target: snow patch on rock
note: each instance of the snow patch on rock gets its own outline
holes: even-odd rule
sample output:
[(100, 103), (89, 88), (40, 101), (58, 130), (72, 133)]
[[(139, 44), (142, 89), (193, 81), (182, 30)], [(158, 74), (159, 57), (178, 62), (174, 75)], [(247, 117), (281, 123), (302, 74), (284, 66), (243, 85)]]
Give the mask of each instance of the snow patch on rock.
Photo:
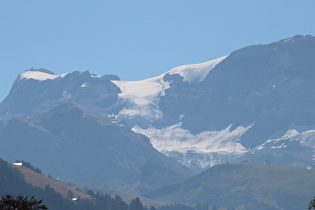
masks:
[(24, 73), (20, 75), (20, 79), (32, 79), (41, 81), (48, 80), (52, 80), (57, 78), (61, 76), (57, 75), (56, 75), (43, 72), (37, 71), (28, 71), (24, 72)]
[(39, 80), (37, 81), (53, 80), (58, 78), (62, 78), (71, 73), (66, 73), (59, 75), (53, 74), (55, 73), (48, 71), (50, 70), (43, 71), (40, 69), (38, 70), (30, 70), (26, 71), (20, 75), (20, 78), (21, 80), (26, 79), (26, 80), (28, 79)]
[(291, 142), (298, 142), (300, 145), (309, 147), (315, 149), (315, 130), (308, 130), (300, 133), (296, 130), (295, 129), (291, 129), (286, 132), (282, 137), (274, 139), (270, 139), (268, 140), (264, 143), (259, 146), (256, 147), (251, 153), (268, 148), (275, 149), (279, 149), (286, 148), (290, 143)]

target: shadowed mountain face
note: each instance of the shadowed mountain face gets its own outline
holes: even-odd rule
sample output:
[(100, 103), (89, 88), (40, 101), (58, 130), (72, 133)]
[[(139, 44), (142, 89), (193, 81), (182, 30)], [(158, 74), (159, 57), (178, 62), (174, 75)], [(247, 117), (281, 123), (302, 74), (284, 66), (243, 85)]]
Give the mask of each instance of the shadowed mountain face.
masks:
[[(166, 168), (170, 171), (178, 175), (177, 179), (182, 180), (192, 174), (188, 169), (171, 160), (154, 149), (150, 143), (148, 138), (143, 135), (135, 133), (126, 127), (119, 126), (104, 118), (99, 115), (81, 107), (70, 104), (64, 104), (38, 117), (27, 120), (13, 119), (0, 126), (0, 153), (3, 158), (12, 161), (19, 159), (26, 160), (43, 169), (44, 172), (61, 179), (85, 183), (111, 189), (128, 191), (132, 186), (135, 192), (138, 188), (134, 185), (139, 181), (144, 166), (147, 161), (151, 161)], [(148, 189), (155, 189), (162, 185), (150, 185)]]
[(155, 191), (146, 194), (147, 197), (163, 201), (167, 201), (191, 203), (201, 203), (224, 208), (247, 209), (255, 209), (259, 210), (274, 209), (283, 209), (287, 210), (306, 209), (310, 199), (314, 196), (315, 170), (275, 165), (247, 163), (245, 164), (228, 164), (215, 166), (198, 175), (192, 177), (180, 183), (164, 187)]
[[(8, 96), (0, 104), (0, 120), (5, 121), (14, 117), (25, 118), (38, 115), (66, 102), (70, 102), (89, 108), (116, 123), (122, 124), (132, 129), (136, 132), (146, 135), (157, 150), (173, 158), (177, 161), (199, 172), (204, 169), (227, 160), (238, 161), (245, 159), (258, 160), (270, 160), (274, 163), (314, 167), (313, 155), (315, 146), (315, 82), (315, 37), (307, 35), (293, 37), (269, 44), (249, 46), (232, 52), (229, 56), (220, 58), (200, 64), (186, 65), (174, 68), (162, 75), (142, 81), (119, 81), (119, 77), (111, 75), (96, 76), (87, 72), (77, 72), (61, 75), (56, 75), (49, 71), (41, 69), (37, 70), (31, 69), (18, 76)], [(281, 150), (281, 161), (276, 153)], [(268, 149), (261, 145), (269, 145)], [(288, 132), (295, 135), (287, 136)]]

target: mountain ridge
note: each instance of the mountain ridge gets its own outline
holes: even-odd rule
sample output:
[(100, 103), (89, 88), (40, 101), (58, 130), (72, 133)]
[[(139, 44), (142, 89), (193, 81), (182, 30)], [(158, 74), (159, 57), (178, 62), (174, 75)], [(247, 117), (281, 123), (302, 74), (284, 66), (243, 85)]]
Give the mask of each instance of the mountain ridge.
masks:
[(263, 210), (270, 209), (282, 209), (290, 210), (303, 209), (307, 207), (309, 200), (313, 197), (314, 179), (315, 170), (302, 168), (276, 165), (251, 163), (240, 163), (238, 164), (221, 164), (208, 169), (200, 174), (194, 176), (187, 179), (182, 182), (173, 185), (167, 186), (146, 194), (147, 197), (163, 201), (170, 201), (192, 203), (200, 203), (223, 208), (248, 209), (259, 209)]

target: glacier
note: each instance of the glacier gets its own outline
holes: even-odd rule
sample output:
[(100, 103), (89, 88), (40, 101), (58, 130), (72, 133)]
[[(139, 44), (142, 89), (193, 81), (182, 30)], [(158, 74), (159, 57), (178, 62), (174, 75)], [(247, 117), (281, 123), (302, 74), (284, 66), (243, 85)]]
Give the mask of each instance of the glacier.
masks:
[(167, 89), (170, 88), (170, 82), (163, 79), (166, 74), (175, 75), (173, 74), (178, 74), (183, 77), (184, 81), (193, 82), (201, 82), (214, 67), (225, 59), (228, 56), (223, 56), (223, 57), (206, 62), (198, 64), (192, 64), (176, 67), (165, 73), (155, 77), (139, 81), (124, 81), (112, 80), (113, 83), (120, 88), (121, 92), (118, 95), (121, 104), (127, 105), (119, 113), (116, 117), (118, 121), (123, 118), (133, 117), (137, 115), (143, 117), (151, 122), (155, 121), (162, 118), (163, 114), (159, 109), (158, 103), (159, 101), (158, 96), (164, 96)]

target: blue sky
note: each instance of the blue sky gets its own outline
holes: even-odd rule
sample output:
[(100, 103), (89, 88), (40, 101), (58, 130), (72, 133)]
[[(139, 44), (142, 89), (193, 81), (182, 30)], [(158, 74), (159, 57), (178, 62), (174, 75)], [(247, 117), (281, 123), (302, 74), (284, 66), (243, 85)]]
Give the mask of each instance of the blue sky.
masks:
[(149, 78), (164, 73), (172, 68), (180, 65), (204, 62), (226, 55), (235, 50), (253, 44), (264, 44), (272, 42), (298, 34), (304, 35), (308, 34), (315, 35), (315, 0), (153, 0), (88, 0), (0, 0), (0, 102), (7, 95), (16, 77), (27, 69), (34, 68), (45, 68), (60, 74), (75, 71), (83, 71), (88, 70), (96, 75), (116, 74), (123, 80), (139, 80)]

